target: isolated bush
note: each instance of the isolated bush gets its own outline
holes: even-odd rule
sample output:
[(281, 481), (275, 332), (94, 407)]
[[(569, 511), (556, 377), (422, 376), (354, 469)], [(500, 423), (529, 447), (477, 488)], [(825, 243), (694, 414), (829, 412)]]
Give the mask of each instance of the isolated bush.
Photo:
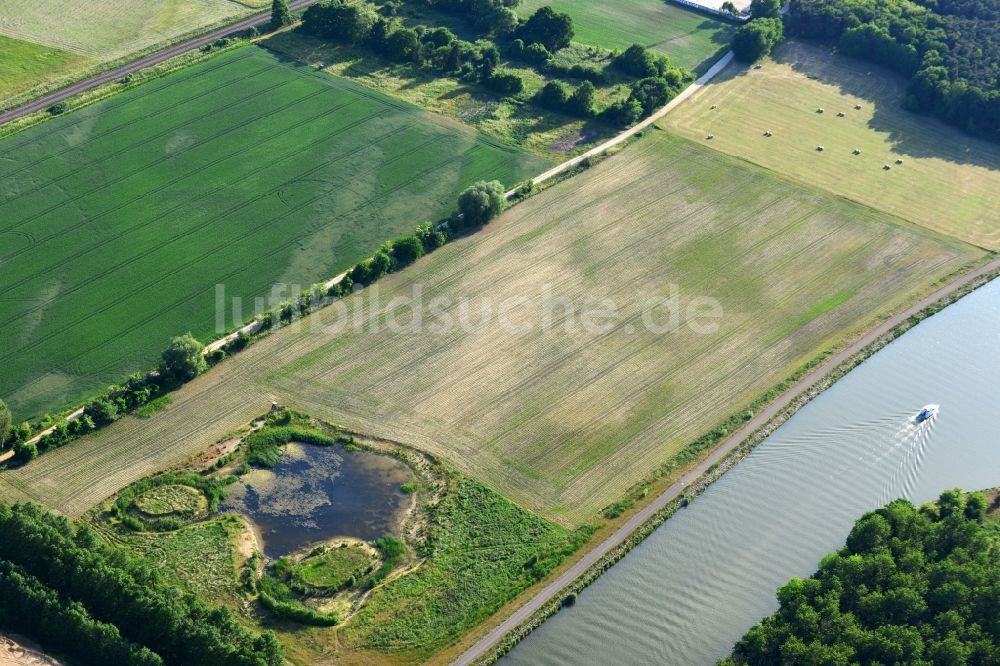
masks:
[(649, 115), (667, 103), (673, 94), (672, 90), (665, 79), (658, 77), (649, 77), (636, 82), (632, 88), (630, 98), (641, 104), (643, 117)]
[(63, 101), (49, 107), (47, 110), (51, 115), (59, 115), (64, 113), (69, 110), (69, 106), (67, 102)]
[(14, 447), (15, 459), (21, 463), (26, 463), (38, 457), (39, 453), (38, 447), (35, 443), (19, 442)]
[(393, 241), (392, 248), (392, 256), (394, 264), (394, 269), (397, 270), (411, 264), (425, 254), (425, 249), (422, 241), (415, 236), (406, 236)]
[(643, 112), (643, 108), (639, 101), (632, 98), (625, 100), (620, 100), (610, 105), (600, 114), (600, 118), (605, 122), (610, 125), (621, 127), (627, 127), (632, 125), (642, 117)]
[(485, 86), (505, 96), (512, 96), (522, 92), (524, 86), (521, 77), (513, 73), (506, 72), (504, 73), (495, 73), (491, 76), (482, 82)]
[(419, 61), (420, 55), (420, 40), (417, 34), (413, 29), (407, 28), (400, 28), (389, 34), (385, 43), (385, 50), (388, 55), (396, 60)]
[(638, 44), (633, 44), (620, 55), (614, 59), (614, 66), (625, 73), (640, 78), (661, 76), (669, 64), (665, 57), (655, 55), (644, 47)]
[(118, 406), (113, 402), (104, 398), (98, 398), (85, 407), (84, 414), (92, 420), (96, 427), (103, 427), (117, 420), (120, 416)]
[(567, 100), (565, 108), (568, 113), (582, 117), (589, 117), (593, 115), (593, 108), (595, 93), (595, 87), (590, 81), (584, 81), (573, 93)]
[(540, 43), (532, 43), (524, 49), (522, 55), (523, 59), (530, 63), (537, 65), (544, 65), (550, 61), (552, 57), (551, 53), (545, 46)]
[(381, 19), (370, 5), (364, 4), (347, 3), (342, 0), (331, 1), (310, 6), (303, 15), (303, 28), (306, 32), (323, 37), (328, 37), (354, 44), (359, 44), (368, 38), (377, 20)]
[(174, 337), (167, 349), (163, 351), (160, 367), (161, 374), (167, 379), (181, 383), (189, 381), (208, 369), (203, 353), (204, 346), (189, 333), (182, 336)]
[(516, 36), (528, 44), (539, 43), (552, 53), (568, 46), (574, 34), (573, 23), (571, 18), (568, 14), (557, 12), (548, 6), (542, 6), (516, 31)]
[(284, 26), (292, 24), (293, 20), (286, 0), (273, 0), (272, 5), (270, 26), (273, 31)]
[(534, 99), (535, 103), (544, 108), (561, 112), (565, 110), (569, 95), (565, 86), (561, 83), (557, 81), (550, 81), (536, 94)]
[(505, 206), (505, 201), (503, 185), (498, 181), (494, 180), (489, 182), (479, 181), (462, 192), (458, 200), (458, 208), (463, 217), (463, 227), (483, 225), (501, 213)]
[(753, 19), (768, 18), (779, 18), (782, 3), (781, 0), (751, 0), (750, 9), (750, 14)]
[(745, 62), (753, 62), (769, 54), (772, 50), (783, 38), (783, 25), (781, 19), (771, 18), (762, 18), (749, 21), (737, 30), (732, 39), (731, 46), (736, 58)]
[(596, 84), (603, 84), (607, 82), (607, 76), (604, 70), (594, 66), (578, 64), (570, 65), (554, 62), (550, 62), (546, 67), (545, 72), (550, 75), (561, 78), (577, 79), (583, 81), (589, 81)]

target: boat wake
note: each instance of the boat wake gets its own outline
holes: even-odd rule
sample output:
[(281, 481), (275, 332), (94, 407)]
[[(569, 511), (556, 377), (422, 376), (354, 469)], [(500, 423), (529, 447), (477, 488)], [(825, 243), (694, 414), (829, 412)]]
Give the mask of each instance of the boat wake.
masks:
[[(929, 448), (936, 421), (932, 416), (922, 419), (910, 418), (898, 428), (893, 437), (893, 445), (890, 450), (897, 453), (899, 459), (882, 490), (880, 501), (884, 504), (901, 497), (910, 497), (917, 482)], [(934, 409), (934, 416), (938, 412), (935, 404)]]

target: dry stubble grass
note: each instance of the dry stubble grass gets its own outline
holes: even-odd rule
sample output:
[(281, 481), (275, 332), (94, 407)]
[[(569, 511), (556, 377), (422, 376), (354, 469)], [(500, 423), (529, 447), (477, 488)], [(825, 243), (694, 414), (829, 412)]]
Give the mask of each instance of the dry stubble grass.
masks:
[[(521, 205), (470, 238), (449, 245), (379, 284), (381, 306), (421, 285), (424, 307), (435, 297), (496, 304), (510, 297), (526, 297), (510, 314), (512, 321), (530, 324), (532, 331), (514, 336), (491, 320), (461, 332), (394, 333), (380, 316), (357, 331), (331, 333), (339, 312), (331, 307), (304, 320), (306, 325), (276, 333), (179, 391), (170, 407), (146, 420), (126, 419), (100, 433), (48, 454), (23, 469), (0, 476), (0, 497), (30, 497), (74, 515), (132, 480), (201, 449), (266, 409), (271, 398), (342, 425), (415, 445), (441, 457), (523, 505), (566, 524), (586, 520), (692, 440), (769, 389), (806, 360), (908, 300), (937, 279), (982, 255), (978, 250), (894, 220), (862, 206), (794, 185), (684, 140), (656, 133), (619, 155)], [(699, 336), (686, 327), (662, 335), (644, 329), (639, 318), (646, 299), (668, 294), (672, 282), (679, 286), (682, 303), (699, 294), (717, 298), (725, 311), (717, 332)], [(577, 306), (590, 299), (610, 298), (619, 310), (611, 328), (598, 336), (562, 327), (541, 331), (544, 284)], [(373, 296), (368, 289), (345, 301), (348, 307)], [(455, 304), (444, 311), (454, 318), (461, 312)], [(441, 322), (423, 310), (426, 324)]]
[[(1000, 146), (977, 140), (935, 120), (903, 110), (904, 79), (863, 62), (831, 54), (819, 47), (793, 41), (784, 44), (756, 70), (736, 62), (666, 118), (666, 125), (684, 136), (796, 179), (991, 250), (1000, 250)], [(769, 129), (774, 136), (762, 136)]]

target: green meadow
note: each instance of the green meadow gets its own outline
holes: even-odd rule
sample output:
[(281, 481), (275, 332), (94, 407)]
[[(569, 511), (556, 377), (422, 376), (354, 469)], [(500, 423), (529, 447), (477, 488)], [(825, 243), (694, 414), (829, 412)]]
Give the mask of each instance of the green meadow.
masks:
[(204, 340), (216, 331), (216, 285), (224, 285), (227, 297), (242, 297), (247, 318), (255, 297), (269, 295), (275, 283), (306, 286), (337, 274), (374, 250), (379, 244), (449, 212), (462, 188), (483, 177), (512, 184), (545, 168), (549, 162), (398, 100), (294, 62), (258, 47), (242, 47), (0, 141), (0, 279), (4, 286), (0, 309), (0, 392), (20, 421), (71, 406), (131, 372), (151, 367), (170, 337), (189, 330)]
[(0, 100), (5, 100), (33, 87), (40, 79), (55, 78), (71, 74), (94, 62), (88, 57), (60, 49), (48, 47), (33, 43), (0, 35)]
[(548, 5), (559, 11), (567, 13), (574, 19), (575, 34), (574, 42), (611, 49), (621, 49), (636, 42), (667, 55), (674, 64), (699, 73), (709, 67), (716, 57), (726, 50), (735, 27), (731, 24), (663, 0), (522, 0), (517, 10), (520, 15), (528, 16), (542, 6)]

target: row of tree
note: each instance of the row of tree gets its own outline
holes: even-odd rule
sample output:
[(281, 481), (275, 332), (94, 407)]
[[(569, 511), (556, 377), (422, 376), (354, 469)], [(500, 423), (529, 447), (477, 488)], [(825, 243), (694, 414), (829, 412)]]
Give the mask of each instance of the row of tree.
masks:
[[(80, 631), (101, 632), (108, 646), (119, 645), (99, 663), (121, 663), (110, 654), (133, 655), (140, 660), (126, 663), (156, 664), (155, 654), (167, 664), (218, 666), (280, 666), (283, 662), (282, 648), (272, 633), (255, 634), (246, 629), (226, 607), (209, 607), (193, 596), (170, 585), (152, 565), (103, 543), (87, 526), (77, 526), (34, 505), (24, 503), (11, 507), (0, 503), (0, 560), (8, 563), (6, 571), (17, 572), (18, 576), (0, 575), (0, 595), (10, 612), (0, 613), (0, 627), (37, 610), (47, 614), (38, 619), (47, 628), (28, 635), (52, 646), (57, 639), (65, 649), (77, 648), (82, 658), (87, 651)], [(61, 604), (34, 603), (16, 588), (27, 585), (43, 595), (57, 595)], [(76, 622), (60, 622), (59, 607), (78, 616)], [(98, 618), (108, 628), (95, 628), (83, 620), (87, 617)], [(26, 631), (33, 627), (27, 621), (20, 627)]]
[[(639, 79), (632, 87), (629, 98), (613, 104), (598, 114), (594, 107), (596, 89), (593, 83), (604, 83), (608, 77), (603, 70), (580, 64), (564, 65), (554, 62), (553, 53), (568, 46), (574, 34), (572, 18), (547, 6), (541, 7), (526, 20), (519, 20), (513, 10), (517, 3), (505, 0), (427, 0), (436, 8), (464, 15), (488, 32), (475, 43), (458, 39), (448, 28), (409, 27), (381, 15), (372, 5), (344, 0), (331, 0), (309, 7), (303, 18), (303, 29), (310, 34), (372, 49), (392, 59), (431, 68), (443, 74), (482, 84), (508, 97), (523, 91), (523, 81), (516, 73), (497, 71), (500, 60), (500, 42), (508, 55), (534, 65), (540, 72), (559, 78), (584, 81), (572, 91), (559, 81), (551, 81), (532, 98), (544, 108), (583, 118), (597, 117), (615, 126), (628, 126), (668, 101), (681, 88), (687, 77), (686, 72), (670, 66), (667, 57), (654, 54), (640, 45), (634, 45), (613, 60), (612, 66), (619, 71)], [(376, 257), (372, 279), (391, 269), (384, 257)], [(368, 279), (360, 268), (358, 277)], [(486, 21), (475, 17), (490, 17)]]
[(1000, 4), (995, 0), (919, 0), (923, 7), (916, 9), (913, 3), (900, 0), (792, 0), (784, 26), (790, 35), (836, 44), (842, 53), (885, 66), (910, 79), (905, 104), (911, 110), (930, 113), (975, 135), (1000, 141)]
[(902, 499), (862, 517), (853, 528), (843, 549), (822, 559), (819, 570), (808, 580), (793, 579), (778, 591), (779, 611), (754, 627), (736, 644), (730, 664), (831, 664), (984, 665), (1000, 663), (1000, 544), (997, 533), (982, 524), (988, 505), (982, 493), (963, 494), (956, 490), (943, 493), (935, 506), (918, 509)]
[(33, 430), (30, 424), (24, 423), (17, 428), (10, 429), (11, 415), (6, 405), (0, 400), (0, 442), (7, 448), (13, 448), (16, 462), (27, 463), (45, 452), (62, 446), (94, 430), (108, 425), (145, 405), (150, 401), (192, 379), (204, 372), (207, 366), (203, 345), (188, 333), (174, 338), (162, 354), (160, 363), (156, 372), (145, 374), (137, 373), (130, 376), (123, 384), (111, 386), (101, 395), (85, 406), (83, 415), (73, 420), (59, 420), (51, 432), (32, 442)]
[[(59, 421), (50, 433), (30, 443), (34, 430), (28, 422), (14, 428), (12, 415), (6, 404), (0, 399), (0, 450), (13, 447), (16, 462), (23, 464), (50, 450), (60, 447), (96, 429), (106, 426), (198, 376), (207, 369), (208, 364), (203, 345), (189, 333), (174, 338), (163, 353), (157, 371), (146, 374), (133, 374), (123, 384), (113, 386), (85, 406), (83, 415), (76, 419)], [(326, 289), (321, 284), (304, 291), (295, 300), (286, 302), (260, 316), (261, 328), (266, 331), (304, 315), (334, 299), (342, 297), (392, 272), (398, 271), (445, 244), (449, 237), (482, 225), (503, 211), (506, 203), (504, 188), (499, 181), (479, 181), (468, 188), (459, 195), (456, 212), (436, 225), (429, 222), (422, 224), (411, 234), (385, 243), (369, 258), (353, 267), (342, 281)], [(213, 361), (221, 360), (226, 354), (239, 352), (251, 343), (251, 337), (241, 333), (223, 348), (210, 356)]]
[(458, 39), (447, 27), (429, 28), (422, 26), (411, 28), (380, 15), (372, 4), (332, 0), (311, 6), (303, 15), (303, 30), (316, 36), (354, 45), (362, 45), (391, 59), (429, 67), (441, 73), (470, 81), (480, 82), (505, 94), (515, 94), (521, 91), (523, 84), (518, 76), (496, 72), (501, 55), (494, 44), (488, 40), (469, 41)]
[(145, 647), (137, 646), (124, 639), (114, 625), (95, 620), (80, 603), (63, 599), (59, 594), (9, 561), (0, 558), (0, 624), (4, 629), (28, 636), (50, 649), (71, 655), (77, 663), (98, 666), (112, 663), (124, 666), (162, 666), (163, 660)]

